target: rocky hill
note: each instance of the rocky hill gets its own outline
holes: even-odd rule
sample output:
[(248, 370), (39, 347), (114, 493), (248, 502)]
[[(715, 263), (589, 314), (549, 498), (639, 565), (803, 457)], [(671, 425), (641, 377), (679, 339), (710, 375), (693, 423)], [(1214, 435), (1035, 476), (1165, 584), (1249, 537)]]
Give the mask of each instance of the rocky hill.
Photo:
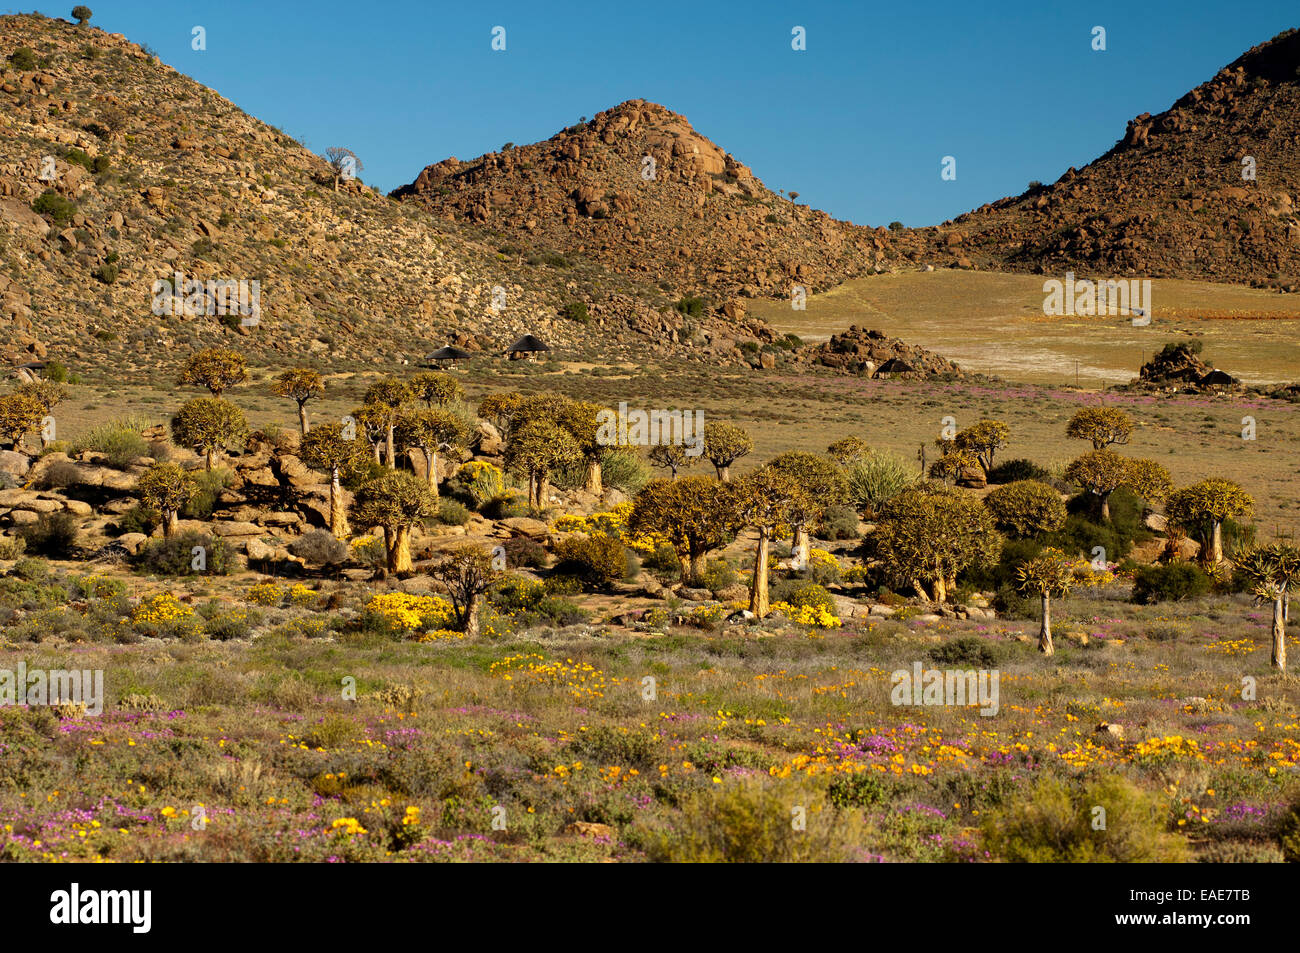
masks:
[[(529, 260), (504, 254), (473, 228), (459, 228), (380, 194), (355, 179), (337, 184), (328, 163), (282, 132), (249, 116), (216, 93), (180, 74), (122, 36), (35, 15), (0, 16), (0, 357), (6, 365), (50, 358), (73, 369), (147, 378), (194, 349), (224, 339), (266, 364), (316, 359), (333, 367), (413, 361), (448, 341), (496, 351), (524, 332), (537, 333), (556, 348), (614, 359), (676, 349), (710, 360), (736, 358), (735, 340), (752, 338), (751, 322), (716, 313), (702, 315), (689, 326), (657, 288), (648, 294), (619, 276), (553, 259)], [(258, 281), (261, 314), (255, 327), (200, 307), (196, 313), (155, 314), (156, 282), (174, 283), (178, 272), (185, 281)], [(575, 299), (589, 306), (579, 322), (561, 313)]]
[(811, 293), (880, 269), (899, 251), (889, 230), (857, 226), (795, 202), (798, 192), (785, 197), (767, 189), (744, 164), (692, 128), (687, 118), (643, 99), (617, 105), (542, 142), (505, 149), (464, 162), (452, 157), (426, 167), (414, 182), (395, 191), (394, 196), (424, 208), (447, 221), (479, 223), (533, 249), (559, 250), (596, 260), (617, 271), (685, 295), (786, 297), (797, 284)]
[(1145, 112), (1129, 122), (1123, 136), (1109, 152), (1081, 169), (1070, 169), (1055, 183), (983, 206), (945, 225), (944, 244), (986, 266), (1053, 273), (1067, 271), (1189, 278), (1295, 287), (1300, 280), (1300, 33), (1293, 29), (1253, 48), (1156, 116)]

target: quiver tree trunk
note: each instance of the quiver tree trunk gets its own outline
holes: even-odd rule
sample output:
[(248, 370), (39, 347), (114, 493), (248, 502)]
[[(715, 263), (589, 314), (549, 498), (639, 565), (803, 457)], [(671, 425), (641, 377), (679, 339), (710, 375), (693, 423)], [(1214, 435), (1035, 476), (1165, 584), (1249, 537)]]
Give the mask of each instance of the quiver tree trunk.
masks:
[(1208, 565), (1216, 566), (1223, 560), (1222, 547), (1222, 525), (1220, 521), (1214, 521), (1210, 541), (1208, 557), (1206, 561)]
[(468, 638), (475, 638), (480, 635), (481, 628), (478, 615), (480, 596), (476, 593), (471, 593), (466, 606), (463, 630)]
[(426, 468), (426, 481), (434, 497), (438, 499), (439, 495), (437, 472), (437, 450), (425, 449), (424, 456)]
[(305, 407), (305, 403), (298, 403), (298, 410), (300, 425), (300, 430), (301, 434), (306, 435), (309, 431), (308, 417)]
[(1041, 596), (1041, 619), (1038, 648), (1040, 652), (1047, 656), (1054, 655), (1054, 648), (1051, 630), (1051, 606), (1049, 593), (1043, 592)]
[(1274, 599), (1272, 626), (1272, 652), (1271, 665), (1282, 672), (1286, 672), (1286, 655), (1284, 609), (1283, 605), (1284, 595), (1280, 594)]
[(587, 461), (587, 467), (585, 491), (598, 495), (603, 494), (603, 486), (602, 465), (600, 459)]
[(751, 589), (750, 611), (759, 619), (764, 618), (770, 609), (768, 582), (769, 544), (767, 531), (763, 528), (759, 533), (754, 572)]
[(165, 539), (170, 539), (176, 532), (178, 528), (178, 513), (175, 509), (163, 510), (162, 516), (163, 518), (163, 534)]
[(337, 538), (345, 540), (350, 533), (350, 528), (342, 498), (342, 490), (339, 472), (337, 468), (332, 471), (329, 495), (331, 533)]
[(692, 586), (696, 586), (703, 576), (705, 565), (705, 553), (688, 553), (684, 559), (679, 554), (679, 559), (687, 569), (688, 581)]
[(394, 427), (391, 423), (387, 428), (386, 443), (387, 464), (389, 469), (396, 470), (396, 455), (394, 433)]
[(410, 572), (413, 567), (410, 546), (411, 525), (402, 525), (391, 529), (385, 528), (387, 548), (387, 568), (390, 573)]
[(808, 568), (810, 555), (810, 538), (806, 525), (800, 524), (794, 528), (792, 544), (792, 554), (799, 569)]

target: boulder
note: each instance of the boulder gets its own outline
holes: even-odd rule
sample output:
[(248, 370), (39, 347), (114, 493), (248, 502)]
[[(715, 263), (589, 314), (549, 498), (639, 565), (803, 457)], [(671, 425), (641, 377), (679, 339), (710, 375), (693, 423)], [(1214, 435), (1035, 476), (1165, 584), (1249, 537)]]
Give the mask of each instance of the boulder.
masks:
[(225, 538), (227, 537), (260, 536), (265, 530), (252, 522), (233, 521), (215, 521), (211, 527), (211, 531), (214, 536)]
[(513, 535), (520, 535), (535, 538), (545, 538), (548, 533), (547, 524), (543, 521), (527, 517), (512, 517), (499, 521), (498, 525), (505, 528)]

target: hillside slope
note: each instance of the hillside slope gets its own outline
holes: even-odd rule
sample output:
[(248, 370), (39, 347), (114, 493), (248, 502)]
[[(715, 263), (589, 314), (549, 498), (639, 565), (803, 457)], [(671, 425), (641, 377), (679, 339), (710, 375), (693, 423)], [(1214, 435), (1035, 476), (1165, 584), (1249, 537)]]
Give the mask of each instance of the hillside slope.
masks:
[[(410, 362), (449, 340), (496, 351), (522, 333), (533, 331), (558, 348), (615, 359), (684, 347), (705, 360), (738, 355), (732, 338), (751, 339), (748, 326), (710, 315), (687, 334), (660, 291), (655, 301), (620, 277), (565, 262), (530, 262), (502, 253), (475, 228), (454, 226), (394, 201), (353, 180), (336, 189), (328, 164), (290, 137), (242, 112), (229, 101), (160, 62), (124, 37), (35, 15), (0, 16), (0, 357), (11, 363), (48, 356), (76, 369), (111, 369), (112, 375), (153, 375), (194, 349), (225, 339), (266, 364), (311, 360), (335, 367)], [(186, 279), (260, 282), (261, 316), (256, 328), (210, 315), (154, 315), (154, 286), (179, 272)], [(559, 317), (562, 306), (575, 298), (591, 304), (592, 327)], [(495, 287), (505, 289), (505, 309), (494, 309)]]
[[(1294, 286), (1300, 278), (1300, 34), (1293, 29), (1255, 47), (1156, 116), (1144, 113), (1130, 121), (1124, 135), (1111, 150), (1080, 170), (1070, 169), (1055, 183), (986, 205), (954, 220), (948, 241), (981, 264), (1015, 270), (1137, 275)], [(1253, 159), (1254, 179), (1242, 176), (1251, 164)]]
[(888, 229), (856, 227), (770, 191), (737, 159), (694, 130), (686, 118), (658, 104), (631, 99), (541, 142), (507, 149), (464, 162), (452, 157), (426, 167), (412, 183), (392, 193), (447, 220), (482, 223), (534, 248), (562, 249), (592, 258), (621, 273), (685, 293), (706, 293), (712, 296), (787, 297), (796, 283), (812, 294), (849, 278), (880, 271), (897, 252)]

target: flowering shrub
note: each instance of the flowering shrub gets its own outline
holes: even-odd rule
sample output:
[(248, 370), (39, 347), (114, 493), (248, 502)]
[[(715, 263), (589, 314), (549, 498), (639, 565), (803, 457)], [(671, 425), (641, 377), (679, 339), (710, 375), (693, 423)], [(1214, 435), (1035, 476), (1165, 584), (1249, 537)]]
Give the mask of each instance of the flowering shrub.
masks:
[(172, 595), (163, 593), (142, 601), (132, 612), (131, 624), (135, 631), (141, 635), (158, 638), (193, 638), (199, 633), (199, 626), (194, 617), (194, 609), (180, 602)]
[(316, 604), (319, 593), (300, 583), (295, 585), (288, 591), (288, 599), (289, 605), (304, 608), (312, 607)]
[(775, 602), (770, 607), (771, 611), (784, 613), (793, 623), (808, 625), (820, 628), (836, 628), (842, 626), (842, 620), (823, 604), (795, 606), (785, 602)]
[(248, 590), (247, 597), (249, 601), (257, 605), (266, 606), (277, 606), (284, 599), (286, 592), (282, 586), (272, 582), (263, 582), (254, 585)]
[(576, 662), (570, 658), (561, 661), (550, 661), (538, 653), (525, 653), (520, 655), (508, 656), (491, 664), (488, 674), (506, 681), (516, 681), (526, 685), (539, 685), (563, 689), (575, 700), (604, 698), (607, 687), (627, 680), (617, 678), (607, 679), (605, 673), (584, 662)]
[(365, 606), (364, 622), (369, 626), (392, 634), (403, 635), (431, 629), (446, 629), (453, 616), (453, 608), (448, 601), (440, 597), (417, 595), (399, 592), (375, 594)]

